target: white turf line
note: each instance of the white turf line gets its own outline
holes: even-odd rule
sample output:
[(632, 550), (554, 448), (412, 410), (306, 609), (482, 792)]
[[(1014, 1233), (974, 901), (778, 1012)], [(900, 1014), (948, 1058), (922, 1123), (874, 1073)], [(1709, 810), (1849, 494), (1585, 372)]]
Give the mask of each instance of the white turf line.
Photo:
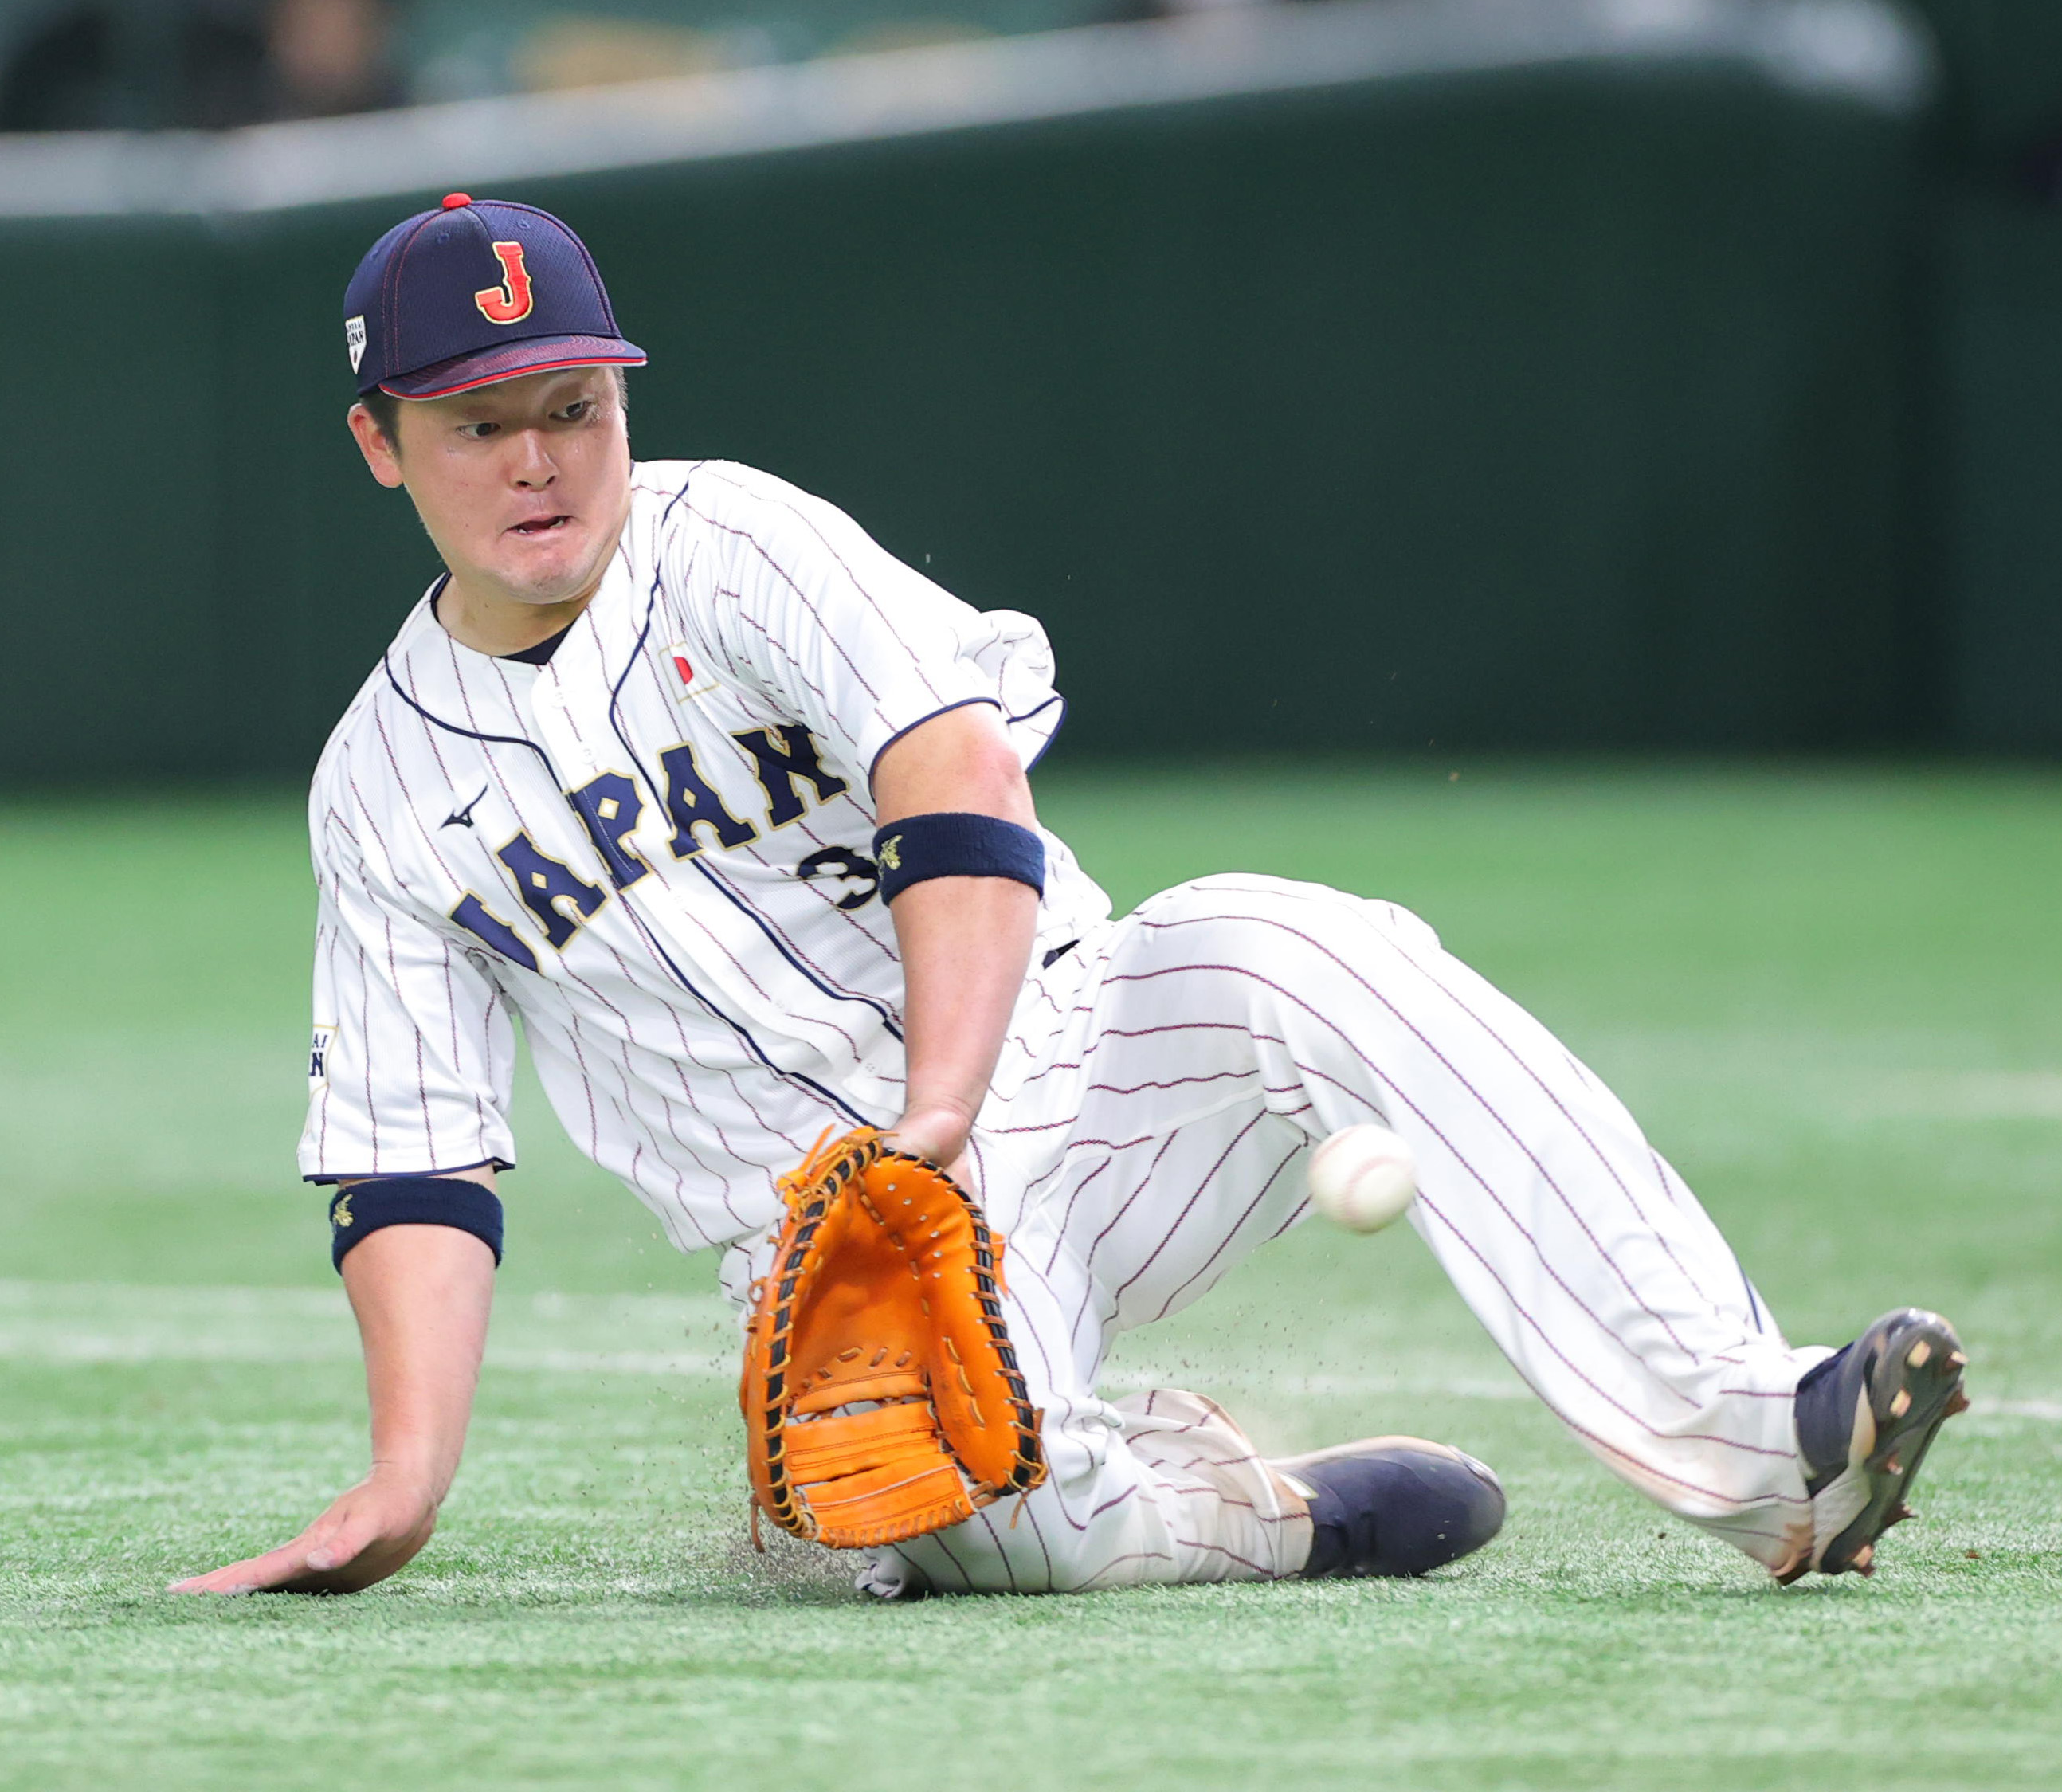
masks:
[[(53, 1284), (0, 1280), (0, 1361), (70, 1366), (179, 1362), (251, 1363), (356, 1363), (359, 1353), (355, 1328), (338, 1291), (251, 1287), (162, 1288), (105, 1284)], [(721, 1296), (544, 1294), (504, 1300), (497, 1306), (487, 1365), (499, 1372), (734, 1381), (739, 1369), (736, 1318)], [(1103, 1379), (1110, 1390), (1189, 1384), (1201, 1376), (1222, 1383), (1255, 1381), (1302, 1397), (1419, 1396), (1518, 1402), (1532, 1397), (1515, 1377), (1465, 1374), (1300, 1373), (1236, 1352), (1206, 1361), (1185, 1341), (1181, 1358), (1157, 1360), (1127, 1351)], [(1976, 1397), (1972, 1408), (1976, 1416), (2062, 1423), (2062, 1398)], [(696, 1348), (678, 1348), (683, 1333)]]

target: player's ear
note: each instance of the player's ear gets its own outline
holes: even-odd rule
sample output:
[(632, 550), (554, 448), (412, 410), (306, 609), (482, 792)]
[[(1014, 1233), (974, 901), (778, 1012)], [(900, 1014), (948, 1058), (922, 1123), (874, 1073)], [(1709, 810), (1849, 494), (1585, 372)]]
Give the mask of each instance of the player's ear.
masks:
[(390, 489), (399, 488), (404, 482), (398, 454), (398, 445), (390, 440), (368, 407), (361, 402), (352, 404), (347, 415), (347, 423), (371, 472), (380, 484)]

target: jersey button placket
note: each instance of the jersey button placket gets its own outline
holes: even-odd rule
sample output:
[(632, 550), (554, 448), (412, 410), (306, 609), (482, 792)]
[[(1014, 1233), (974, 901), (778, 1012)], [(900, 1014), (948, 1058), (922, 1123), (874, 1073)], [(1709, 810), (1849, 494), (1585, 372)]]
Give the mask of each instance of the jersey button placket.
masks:
[[(561, 797), (576, 821), (580, 840), (592, 846), (588, 826), (572, 794), (599, 776), (603, 769), (572, 724), (568, 701), (556, 665), (543, 667), (532, 690), (531, 704), (534, 725), (562, 786)], [(597, 865), (600, 885), (608, 889), (612, 883), (605, 864)]]
[(554, 768), (570, 788), (578, 788), (600, 771), (571, 724), (567, 700), (555, 668), (548, 665), (541, 669), (532, 690), (531, 704), (535, 726)]

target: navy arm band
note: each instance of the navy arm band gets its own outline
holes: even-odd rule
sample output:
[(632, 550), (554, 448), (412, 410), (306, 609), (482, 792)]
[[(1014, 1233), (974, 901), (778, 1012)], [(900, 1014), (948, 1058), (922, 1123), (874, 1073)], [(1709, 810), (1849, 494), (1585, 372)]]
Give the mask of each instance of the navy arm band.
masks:
[(426, 1176), (391, 1177), (358, 1182), (335, 1194), (330, 1205), (333, 1263), (340, 1273), (343, 1258), (363, 1238), (386, 1226), (406, 1224), (439, 1225), (469, 1233), (488, 1245), (499, 1267), (503, 1257), (503, 1211), (498, 1196), (476, 1182), (458, 1178)]
[(977, 813), (945, 812), (911, 816), (877, 830), (873, 840), (881, 900), (886, 904), (913, 884), (945, 876), (1001, 877), (1023, 883), (1043, 895), (1045, 851), (1041, 837), (1033, 831), (1001, 819)]

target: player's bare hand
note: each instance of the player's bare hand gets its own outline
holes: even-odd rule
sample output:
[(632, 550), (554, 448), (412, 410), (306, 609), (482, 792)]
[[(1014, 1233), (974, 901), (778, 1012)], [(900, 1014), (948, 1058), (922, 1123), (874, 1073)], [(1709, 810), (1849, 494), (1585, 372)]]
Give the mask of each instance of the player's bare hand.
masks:
[(347, 1593), (363, 1590), (392, 1574), (413, 1557), (427, 1541), (435, 1528), (438, 1507), (423, 1487), (375, 1469), (372, 1475), (341, 1496), (299, 1536), (278, 1549), (171, 1585), (172, 1593), (235, 1594), (257, 1592)]
[(964, 1181), (965, 1165), (961, 1161), (966, 1152), (971, 1129), (970, 1116), (959, 1111), (943, 1107), (907, 1112), (884, 1137), (884, 1142), (893, 1149), (921, 1157), (945, 1169), (957, 1181)]

